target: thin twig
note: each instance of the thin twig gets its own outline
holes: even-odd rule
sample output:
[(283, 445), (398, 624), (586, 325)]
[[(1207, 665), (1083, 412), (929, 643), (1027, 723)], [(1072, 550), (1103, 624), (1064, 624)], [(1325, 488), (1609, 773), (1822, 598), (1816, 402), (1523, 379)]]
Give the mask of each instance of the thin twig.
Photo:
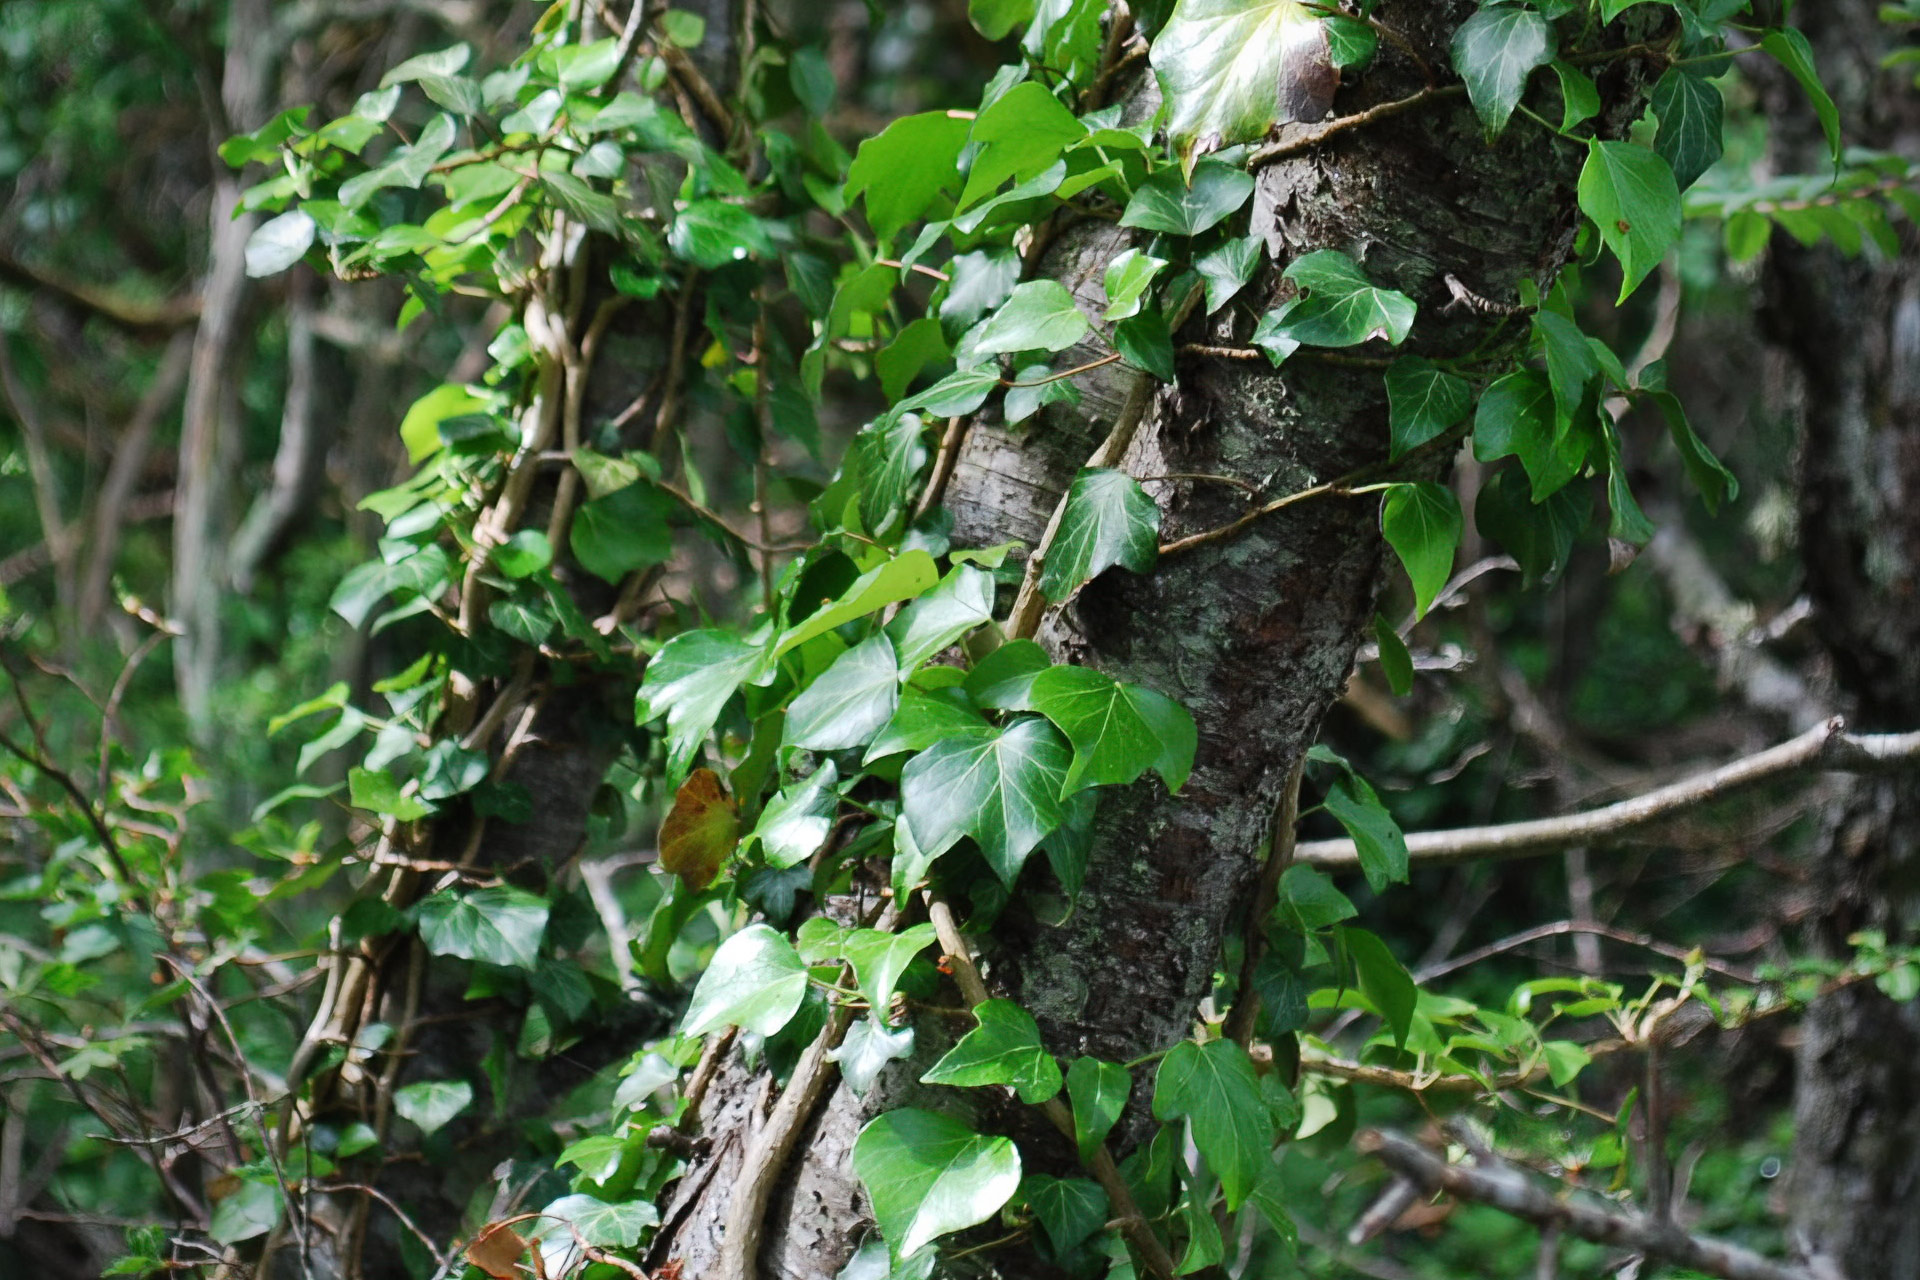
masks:
[(1222, 1035), (1245, 1047), (1251, 1039), (1260, 1001), (1255, 989), (1256, 971), (1267, 950), (1264, 925), (1277, 900), (1279, 881), (1293, 861), (1299, 810), (1299, 794), (1306, 756), (1302, 754), (1294, 763), (1283, 785), (1270, 830), (1270, 851), (1251, 900), (1243, 928), (1243, 957), (1239, 981)]

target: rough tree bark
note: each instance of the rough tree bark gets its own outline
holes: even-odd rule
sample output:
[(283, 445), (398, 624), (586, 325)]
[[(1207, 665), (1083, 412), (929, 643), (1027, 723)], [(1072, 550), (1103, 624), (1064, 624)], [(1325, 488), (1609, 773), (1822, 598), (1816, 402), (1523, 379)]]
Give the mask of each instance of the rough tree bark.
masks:
[[(1040, 636), (1054, 653), (1179, 697), (1194, 713), (1201, 734), (1193, 778), (1177, 798), (1151, 779), (1103, 801), (1085, 894), (1069, 926), (1054, 929), (1012, 907), (988, 945), (989, 980), (1034, 1011), (1050, 1051), (1127, 1060), (1185, 1036), (1229, 930), (1239, 927), (1282, 784), (1346, 679), (1381, 576), (1376, 499), (1336, 497), (1292, 507), (1230, 538), (1167, 559), (1149, 576), (1109, 573), (1046, 618)], [(1335, 247), (1359, 257), (1374, 280), (1409, 293), (1422, 309), (1409, 347), (1433, 355), (1464, 355), (1486, 336), (1493, 320), (1448, 305), (1450, 273), (1482, 297), (1511, 303), (1522, 280), (1548, 283), (1573, 247), (1579, 153), (1537, 129), (1518, 125), (1492, 145), (1457, 88), (1418, 108), (1270, 163), (1258, 174), (1254, 230), (1267, 236), (1273, 257), (1230, 318), (1186, 325), (1185, 343), (1244, 343), (1253, 317), (1274, 302), (1285, 263), (1304, 252)], [(1379, 371), (1300, 355), (1283, 370), (1198, 355), (1182, 360), (1177, 386), (1158, 390), (1123, 465), (1135, 475), (1226, 474), (1290, 492), (1384, 459), (1388, 413)], [(1111, 429), (1135, 376), (1112, 365), (1083, 382), (1084, 402), (1022, 432), (975, 424), (946, 496), (960, 542), (1038, 541), (1067, 484)], [(807, 1280), (832, 1278), (861, 1240), (867, 1218), (848, 1160), (853, 1135), (872, 1109), (905, 1102), (929, 1042), (952, 1033), (922, 1025), (922, 1054), (887, 1069), (865, 1104), (840, 1083), (803, 1136), (766, 1223), (761, 1273)], [(687, 1275), (711, 1275), (742, 1154), (762, 1114), (763, 1082), (734, 1065), (715, 1082), (702, 1122), (713, 1152), (670, 1201), (651, 1262), (679, 1258)], [(1062, 229), (1038, 265), (1099, 314), (1102, 274), (1128, 233), (1090, 221)], [(1233, 488), (1179, 480), (1154, 484), (1168, 540), (1223, 525), (1246, 510)], [(1377, 10), (1433, 66), (1446, 66), (1449, 35), (1476, 6), (1464, 0), (1402, 0)], [(1412, 63), (1383, 45), (1382, 61), (1336, 103), (1340, 115), (1418, 91), (1426, 82)], [(1599, 69), (1608, 129), (1622, 129), (1637, 108), (1646, 70), (1631, 62)], [(1073, 1155), (1027, 1117), (992, 1114), (979, 1121), (1018, 1129), (1030, 1166), (1066, 1173)], [(1001, 1275), (1040, 1274), (1044, 1264), (1016, 1247), (990, 1255)], [(1150, 113), (1154, 90), (1143, 83), (1128, 110)], [(1062, 353), (1062, 369), (1105, 353), (1090, 348)], [(1134, 1121), (1144, 1112), (1145, 1086), (1136, 1086)]]
[[(1920, 354), (1920, 241), (1911, 222), (1898, 222), (1905, 251), (1898, 260), (1845, 260), (1829, 249), (1804, 250), (1777, 233), (1770, 253), (1767, 319), (1795, 381), (1802, 436), (1800, 531), (1815, 617), (1855, 727), (1870, 730), (1920, 725)], [(1920, 1003), (1897, 1004), (1863, 983), (1818, 1003), (1807, 1018), (1800, 1053), (1791, 1202), (1805, 1243), (1853, 1277), (1920, 1275), (1920, 1074)], [(1920, 931), (1920, 783), (1908, 774), (1855, 780), (1825, 816), (1816, 876), (1818, 942), (1834, 955), (1850, 953), (1849, 935), (1869, 928), (1910, 946)], [(1920, 96), (1901, 73), (1876, 70), (1897, 39), (1869, 0), (1830, 0), (1797, 13), (1846, 118), (1849, 142), (1920, 159)], [(1809, 135), (1797, 89), (1781, 82), (1774, 129), (1782, 172), (1819, 172), (1828, 162), (1818, 138)]]

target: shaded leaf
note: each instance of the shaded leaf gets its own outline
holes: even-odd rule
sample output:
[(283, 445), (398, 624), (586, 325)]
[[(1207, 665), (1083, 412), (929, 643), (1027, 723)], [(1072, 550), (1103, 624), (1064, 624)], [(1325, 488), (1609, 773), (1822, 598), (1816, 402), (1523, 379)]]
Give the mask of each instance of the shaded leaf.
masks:
[(677, 790), (674, 803), (662, 823), (659, 834), (659, 864), (663, 870), (681, 877), (696, 892), (709, 886), (735, 848), (739, 838), (739, 818), (734, 802), (725, 792), (716, 773), (708, 768), (695, 769)]

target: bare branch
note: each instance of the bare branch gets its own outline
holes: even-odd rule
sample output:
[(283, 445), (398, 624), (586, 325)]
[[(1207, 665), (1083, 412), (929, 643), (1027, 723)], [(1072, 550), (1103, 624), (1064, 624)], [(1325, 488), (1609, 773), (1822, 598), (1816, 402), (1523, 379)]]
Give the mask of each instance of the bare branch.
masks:
[[(1581, 813), (1502, 825), (1417, 833), (1406, 837), (1410, 859), (1417, 864), (1443, 864), (1538, 855), (1582, 844), (1599, 843), (1693, 810), (1759, 783), (1815, 771), (1878, 772), (1913, 766), (1920, 758), (1920, 733), (1856, 735), (1846, 733), (1843, 719), (1835, 717), (1799, 736), (1767, 750), (1612, 805)], [(1358, 868), (1358, 854), (1350, 838), (1306, 842), (1297, 847), (1296, 860), (1334, 872)]]
[(1637, 1250), (1652, 1259), (1684, 1266), (1726, 1280), (1816, 1280), (1805, 1268), (1776, 1262), (1737, 1245), (1690, 1233), (1671, 1222), (1657, 1222), (1625, 1208), (1604, 1207), (1594, 1201), (1556, 1196), (1518, 1170), (1497, 1162), (1456, 1165), (1408, 1138), (1391, 1132), (1369, 1131), (1357, 1136), (1356, 1145), (1402, 1176), (1420, 1184), (1430, 1193), (1443, 1191), (1460, 1200), (1483, 1204), (1537, 1225), (1594, 1242)]

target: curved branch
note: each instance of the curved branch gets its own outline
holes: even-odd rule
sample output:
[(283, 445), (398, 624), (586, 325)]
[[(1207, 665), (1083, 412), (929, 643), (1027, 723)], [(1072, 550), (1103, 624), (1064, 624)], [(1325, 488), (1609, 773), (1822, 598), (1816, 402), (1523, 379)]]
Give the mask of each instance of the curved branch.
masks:
[[(1533, 856), (1614, 838), (1692, 810), (1759, 783), (1814, 771), (1879, 772), (1920, 764), (1920, 733), (1848, 735), (1843, 718), (1834, 717), (1804, 734), (1762, 752), (1626, 800), (1586, 812), (1510, 824), (1418, 833), (1407, 836), (1408, 857), (1416, 864), (1445, 864), (1479, 860)], [(1351, 838), (1304, 842), (1296, 851), (1297, 860), (1329, 871), (1353, 870), (1359, 866), (1357, 850)]]

